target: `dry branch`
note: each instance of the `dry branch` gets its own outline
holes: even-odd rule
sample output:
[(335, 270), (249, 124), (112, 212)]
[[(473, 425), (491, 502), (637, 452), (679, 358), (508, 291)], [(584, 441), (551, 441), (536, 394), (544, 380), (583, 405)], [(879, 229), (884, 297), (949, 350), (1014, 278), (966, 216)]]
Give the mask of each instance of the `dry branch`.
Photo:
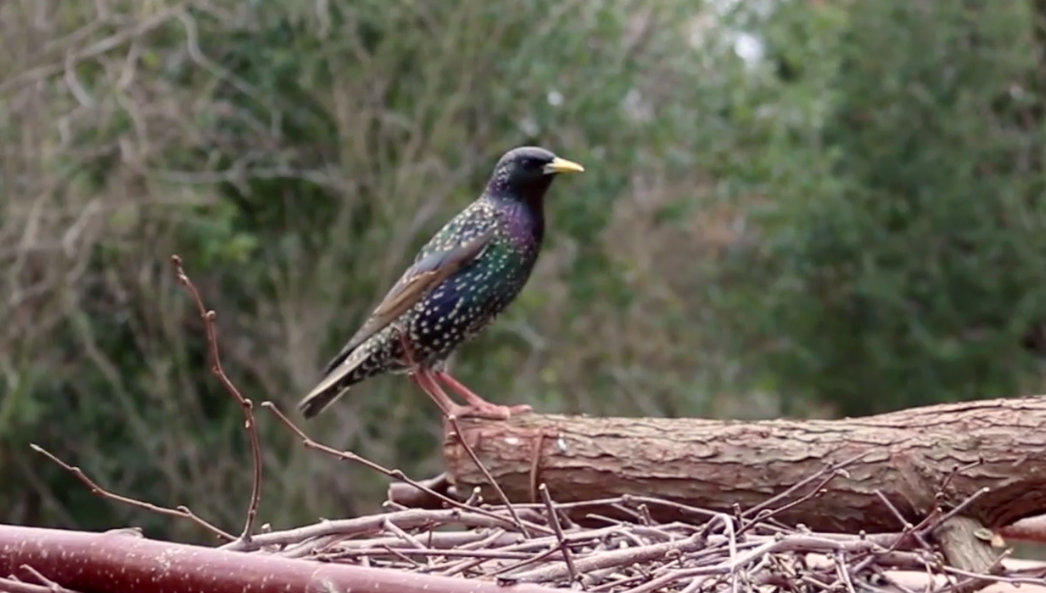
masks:
[(35, 443), (32, 443), (28, 446), (71, 474), (88, 488), (92, 494), (117, 503), (135, 507), (157, 514), (189, 519), (222, 540), (234, 540), (233, 536), (199, 516), (186, 506), (180, 505), (174, 508), (166, 507), (128, 497), (112, 492), (98, 484), (91, 478), (78, 466), (69, 464)]
[[(859, 419), (801, 421), (781, 420), (742, 422), (693, 419), (610, 418), (528, 414), (501, 421), (471, 418), (457, 420), (462, 435), (513, 503), (539, 502), (535, 485), (544, 482), (557, 502), (567, 502), (654, 494), (678, 505), (652, 504), (648, 512), (661, 521), (694, 519), (680, 504), (728, 513), (756, 507), (777, 495), (775, 519), (791, 524), (804, 524), (815, 530), (845, 532), (893, 532), (966, 500), (963, 514), (993, 529), (1046, 511), (1046, 399), (1035, 397), (928, 406)], [(496, 497), (448, 424), (443, 447), (448, 477), (459, 493), (478, 487), (489, 501)], [(803, 479), (852, 458), (845, 471), (823, 482), (786, 492)], [(788, 505), (820, 489), (817, 504)], [(624, 519), (629, 513), (609, 507), (594, 512)], [(989, 490), (972, 499), (983, 487)]]
[[(393, 570), (289, 559), (267, 554), (230, 552), (203, 547), (155, 541), (122, 533), (88, 533), (0, 525), (0, 575), (14, 575), (27, 582), (33, 574), (23, 567), (28, 566), (53, 581), (76, 591), (107, 592), (125, 591), (178, 593), (190, 591), (280, 593), (288, 591), (353, 591), (357, 593), (417, 592), (468, 593), (506, 593), (495, 583)], [(552, 593), (551, 589), (534, 585), (512, 588), (512, 593)]]
[(245, 544), (250, 545), (260, 500), (262, 483), (262, 461), (261, 448), (253, 408), (253, 402), (243, 396), (224, 371), (218, 346), (216, 323), (217, 312), (206, 307), (200, 293), (185, 271), (182, 259), (177, 255), (173, 255), (171, 259), (178, 282), (185, 287), (191, 296), (204, 324), (210, 353), (212, 374), (219, 380), (227, 392), (241, 407), (252, 455), (252, 487), (251, 494), (247, 507), (246, 518), (240, 538)]

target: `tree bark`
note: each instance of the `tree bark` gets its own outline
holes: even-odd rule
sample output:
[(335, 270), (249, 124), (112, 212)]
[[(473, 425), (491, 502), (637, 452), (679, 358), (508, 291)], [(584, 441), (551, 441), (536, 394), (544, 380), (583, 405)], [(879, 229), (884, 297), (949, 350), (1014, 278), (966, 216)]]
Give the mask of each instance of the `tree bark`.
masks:
[[(695, 507), (731, 513), (735, 505), (749, 509), (832, 464), (863, 455), (825, 485), (823, 495), (775, 515), (776, 519), (825, 531), (895, 532), (904, 527), (896, 514), (879, 497), (880, 492), (907, 521), (916, 523), (939, 504), (947, 508), (961, 503), (983, 487), (991, 489), (968, 503), (962, 513), (993, 529), (1046, 511), (1046, 398), (1036, 397), (934, 405), (863, 418), (823, 421), (775, 420), (748, 422), (689, 419), (613, 418), (528, 414), (501, 421), (469, 418), (456, 421), (464, 438), (512, 502), (533, 502), (537, 485), (544, 482), (558, 503), (611, 497), (653, 495)], [(443, 448), (448, 477), (460, 493), (481, 485), (485, 500), (499, 500), (448, 423)], [(683, 511), (662, 506), (649, 509), (658, 521), (686, 519)], [(814, 488), (812, 484), (774, 504), (777, 508), (804, 497)], [(601, 514), (622, 516), (612, 508), (605, 508)]]

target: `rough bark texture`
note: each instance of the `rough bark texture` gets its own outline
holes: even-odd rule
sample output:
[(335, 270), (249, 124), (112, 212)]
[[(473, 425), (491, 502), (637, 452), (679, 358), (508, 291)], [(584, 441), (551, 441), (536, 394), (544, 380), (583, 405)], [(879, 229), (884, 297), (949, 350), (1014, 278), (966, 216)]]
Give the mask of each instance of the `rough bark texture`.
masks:
[(505, 588), (493, 582), (374, 568), (284, 558), (259, 552), (250, 554), (150, 540), (125, 531), (92, 533), (0, 525), (0, 577), (14, 575), (31, 584), (35, 579), (23, 566), (30, 567), (57, 584), (82, 593), (115, 593), (142, 592), (185, 593), (205, 591), (215, 593), (249, 592), (263, 593), (351, 591), (357, 593), (556, 593), (554, 589), (533, 585), (521, 585)]
[[(607, 418), (528, 414), (504, 420), (458, 419), (462, 434), (512, 502), (532, 502), (537, 483), (545, 483), (558, 503), (647, 493), (705, 509), (732, 512), (733, 504), (748, 509), (826, 467), (865, 453), (828, 484), (822, 497), (779, 514), (778, 519), (828, 531), (898, 531), (903, 525), (875, 493), (880, 490), (909, 521), (916, 522), (936, 506), (935, 495), (942, 490), (944, 506), (957, 504), (984, 486), (992, 489), (969, 504), (963, 513), (993, 529), (1046, 511), (1046, 398), (1036, 397), (928, 406), (864, 418), (829, 421), (778, 420), (750, 422), (687, 419)], [(481, 485), (486, 500), (498, 499), (449, 426), (443, 447), (448, 476), (461, 493)], [(660, 520), (681, 519), (679, 510), (651, 509)], [(979, 461), (983, 462), (950, 477), (956, 468)]]

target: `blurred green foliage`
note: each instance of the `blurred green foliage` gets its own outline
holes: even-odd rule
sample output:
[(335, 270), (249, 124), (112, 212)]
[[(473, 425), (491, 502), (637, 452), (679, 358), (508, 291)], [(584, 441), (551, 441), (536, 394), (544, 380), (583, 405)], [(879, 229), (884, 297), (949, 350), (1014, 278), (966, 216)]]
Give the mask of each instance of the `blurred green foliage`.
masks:
[[(776, 389), (793, 397), (804, 395), (832, 402), (841, 414), (858, 415), (924, 403), (1012, 395), (1038, 386), (1038, 361), (1022, 349), (1022, 336), (1039, 323), (1046, 306), (1046, 236), (1043, 232), (1041, 97), (1033, 15), (1026, 3), (998, 6), (943, 3), (929, 11), (914, 4), (856, 2), (839, 21), (835, 39), (822, 50), (836, 62), (831, 72), (806, 68), (802, 50), (786, 49), (780, 57), (799, 85), (808, 77), (824, 77), (823, 109), (804, 137), (785, 140), (796, 151), (815, 142), (819, 153), (801, 178), (776, 187), (777, 209), (765, 218), (768, 230), (759, 248), (774, 279), (770, 286), (754, 285), (744, 306), (764, 318), (747, 328), (755, 338), (777, 333), (781, 340), (752, 358), (754, 365), (774, 378)], [(796, 24), (795, 32), (808, 32), (809, 23)]]
[[(1046, 310), (1042, 153), (1041, 16), (1027, 3), (788, 2), (774, 5), (673, 2), (402, 2), (304, 3), (265, 1), (57, 3), (42, 9), (28, 0), (0, 4), (0, 105), (7, 116), (0, 123), (0, 329), (0, 520), (96, 529), (137, 523), (156, 536), (200, 540), (198, 528), (94, 498), (74, 477), (29, 452), (36, 441), (115, 491), (167, 506), (183, 505), (230, 530), (237, 530), (250, 485), (249, 458), (240, 412), (211, 373), (201, 319), (173, 276), (168, 257), (177, 252), (217, 315), (225, 369), (247, 397), (291, 407), (431, 233), (478, 193), (496, 158), (510, 146), (537, 142), (587, 166), (587, 174), (558, 182), (548, 198), (549, 238), (531, 284), (508, 314), (454, 360), (456, 374), (494, 400), (531, 403), (539, 410), (597, 414), (734, 416), (864, 414), (931, 402), (1035, 392), (1041, 384), (1036, 356), (1020, 346)], [(370, 381), (307, 429), (322, 441), (419, 476), (439, 471), (437, 415), (408, 380), (395, 376)], [(275, 527), (372, 510), (384, 492), (381, 476), (306, 451), (260, 410), (266, 477), (261, 516)]]

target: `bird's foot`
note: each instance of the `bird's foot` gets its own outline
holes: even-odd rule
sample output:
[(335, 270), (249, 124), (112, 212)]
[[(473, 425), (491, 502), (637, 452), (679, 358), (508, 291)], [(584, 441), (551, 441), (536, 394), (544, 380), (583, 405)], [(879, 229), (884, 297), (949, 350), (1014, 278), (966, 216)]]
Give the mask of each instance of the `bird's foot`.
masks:
[(520, 405), (508, 406), (493, 404), (488, 402), (478, 403), (479, 402), (466, 405), (451, 404), (446, 411), (447, 415), (457, 418), (477, 418), (499, 420), (506, 420), (513, 416), (528, 413), (532, 411), (532, 407), (528, 405)]
[(505, 406), (492, 403), (484, 399), (445, 371), (433, 371), (434, 377), (441, 380), (466, 400), (466, 406), (456, 405), (460, 412), (452, 414), (458, 417), (469, 416), (496, 419), (507, 419), (512, 416), (532, 412), (532, 407), (528, 405)]

